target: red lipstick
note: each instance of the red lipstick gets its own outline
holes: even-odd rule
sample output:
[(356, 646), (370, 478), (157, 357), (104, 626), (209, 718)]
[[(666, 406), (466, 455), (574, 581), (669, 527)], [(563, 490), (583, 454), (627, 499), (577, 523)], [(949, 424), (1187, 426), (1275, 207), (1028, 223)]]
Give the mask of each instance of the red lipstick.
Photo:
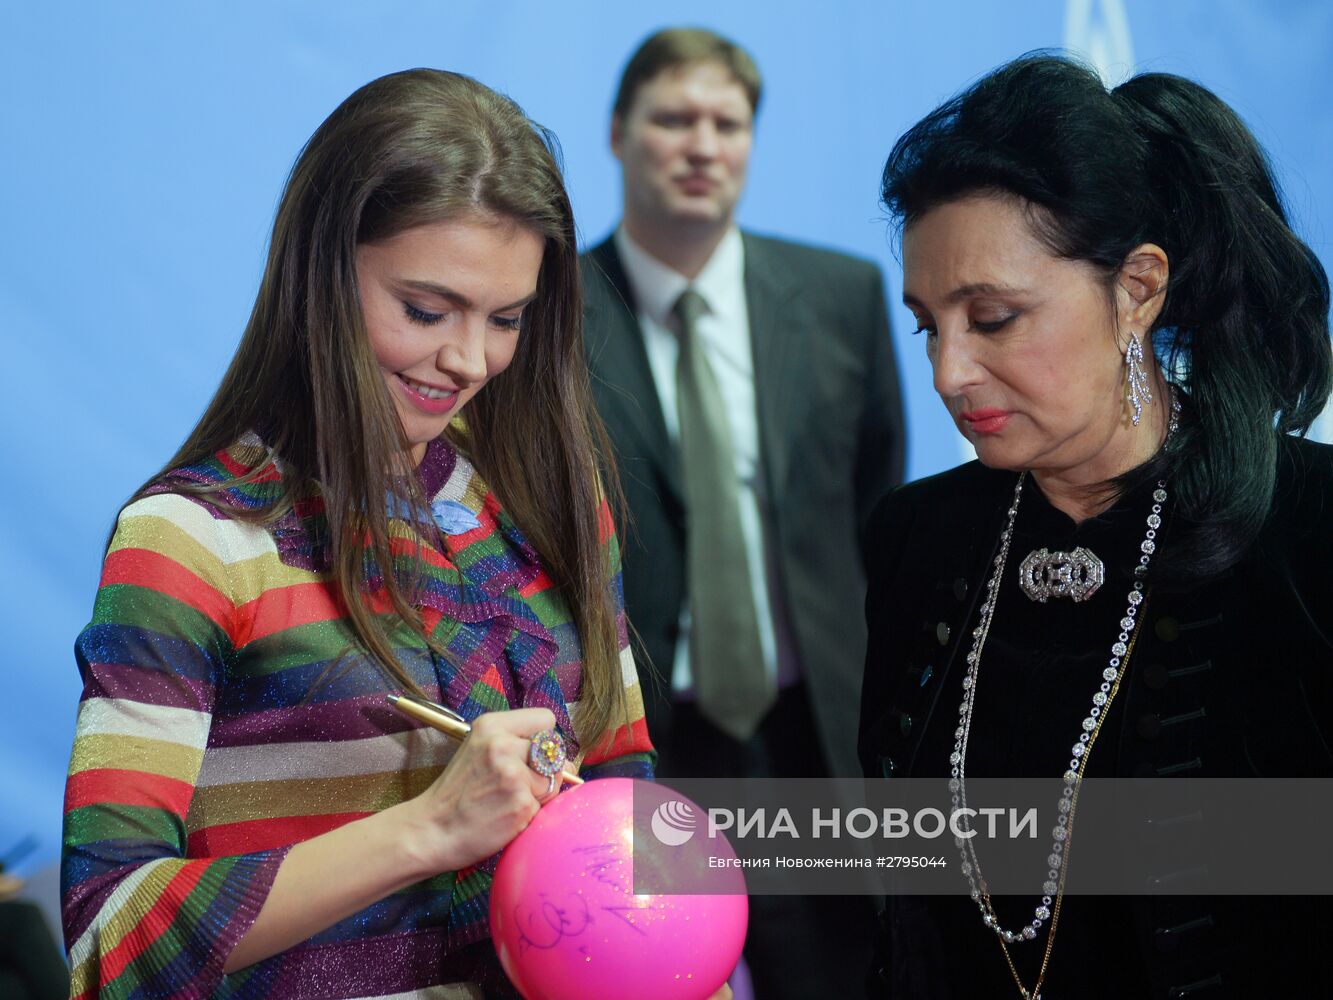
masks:
[(965, 423), (969, 431), (979, 434), (989, 434), (998, 432), (1006, 425), (1012, 412), (994, 408), (984, 408), (975, 410), (961, 412), (960, 417)]

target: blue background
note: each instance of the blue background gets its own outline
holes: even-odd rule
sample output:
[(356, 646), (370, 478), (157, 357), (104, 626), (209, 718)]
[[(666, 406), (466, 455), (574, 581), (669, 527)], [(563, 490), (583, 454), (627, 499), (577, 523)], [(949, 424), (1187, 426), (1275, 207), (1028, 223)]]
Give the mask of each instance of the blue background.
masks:
[[(1172, 3), (1039, 0), (1031, 4), (864, 2), (676, 2), (669, 11), (635, 3), (503, 2), (20, 4), (6, 0), (0, 13), (0, 221), (0, 323), (6, 356), (0, 404), (5, 468), (0, 674), (0, 854), (26, 833), (41, 844), (18, 870), (29, 873), (53, 862), (58, 852), (61, 797), (79, 685), (70, 645), (90, 613), (105, 537), (120, 502), (176, 449), (211, 394), (248, 318), (277, 196), (299, 146), (343, 97), (374, 76), (419, 64), (460, 70), (506, 92), (560, 136), (582, 238), (594, 242), (614, 225), (620, 178), (605, 141), (613, 87), (626, 56), (647, 33), (668, 23), (706, 25), (741, 40), (756, 56), (767, 84), (741, 220), (748, 227), (860, 253), (882, 262), (893, 303), (900, 295), (900, 274), (876, 195), (879, 170), (892, 141), (922, 114), (979, 74), (1029, 49), (1063, 45), (1068, 16), (1092, 10), (1093, 36), (1108, 37), (1118, 8), (1126, 12), (1136, 67), (1182, 73), (1211, 86), (1246, 117), (1277, 162), (1299, 230), (1328, 266), (1333, 263), (1333, 7), (1322, 0), (1180, 0)], [(911, 420), (910, 473), (919, 476), (958, 464), (961, 443), (932, 392), (924, 354), (905, 310), (895, 305), (893, 320)]]

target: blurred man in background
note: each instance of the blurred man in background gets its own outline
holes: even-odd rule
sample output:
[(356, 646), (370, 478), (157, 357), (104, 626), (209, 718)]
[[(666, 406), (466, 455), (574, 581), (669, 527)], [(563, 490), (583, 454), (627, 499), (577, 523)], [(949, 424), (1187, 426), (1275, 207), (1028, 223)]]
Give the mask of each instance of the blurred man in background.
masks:
[[(587, 350), (599, 409), (611, 435), (631, 517), (623, 549), (626, 608), (641, 641), (639, 662), (645, 682), (657, 671), (663, 682), (645, 684), (649, 730), (660, 754), (660, 776), (860, 777), (854, 746), (865, 647), (864, 580), (857, 535), (875, 501), (902, 477), (904, 428), (881, 274), (871, 262), (739, 230), (734, 213), (745, 183), (762, 83), (753, 59), (735, 44), (707, 30), (671, 29), (649, 37), (629, 60), (619, 85), (611, 123), (611, 147), (623, 170), (623, 218), (611, 236), (584, 255)], [(861, 898), (757, 897), (746, 952), (759, 999), (859, 992), (867, 963), (871, 906)]]

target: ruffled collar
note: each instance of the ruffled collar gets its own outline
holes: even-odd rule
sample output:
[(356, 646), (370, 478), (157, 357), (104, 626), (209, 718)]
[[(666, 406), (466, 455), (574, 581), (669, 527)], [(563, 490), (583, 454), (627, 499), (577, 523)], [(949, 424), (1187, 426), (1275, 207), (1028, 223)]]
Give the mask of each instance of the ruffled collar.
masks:
[[(447, 663), (436, 657), (436, 672), (445, 702), (469, 719), (496, 707), (546, 707), (552, 711), (573, 755), (579, 751), (567, 707), (579, 692), (564, 689), (556, 668), (560, 652), (557, 641), (524, 595), (551, 586), (537, 553), (467, 459), (442, 437), (431, 441), (415, 472), (430, 510), (416, 513), (400, 497), (387, 497), (394, 571), (433, 637), (448, 650)], [(228, 509), (258, 509), (270, 503), (281, 474), (280, 459), (252, 433), (205, 462), (170, 472), (153, 491), (170, 491), (173, 481), (216, 487), (206, 500), (216, 517), (228, 518)], [(316, 573), (328, 572), (328, 529), (322, 496), (305, 499), (268, 527), (282, 563)], [(381, 584), (378, 572), (371, 572), (367, 589), (373, 595)]]

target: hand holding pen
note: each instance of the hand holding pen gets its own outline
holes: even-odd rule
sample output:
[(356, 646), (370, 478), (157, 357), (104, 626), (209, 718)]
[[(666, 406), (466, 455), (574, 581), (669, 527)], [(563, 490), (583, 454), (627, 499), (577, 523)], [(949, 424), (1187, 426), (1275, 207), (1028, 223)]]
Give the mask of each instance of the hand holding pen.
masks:
[[(583, 779), (569, 769), (563, 738), (552, 727), (538, 731), (530, 737), (527, 761), (529, 767), (549, 780), (547, 790), (539, 799), (543, 804), (556, 794), (561, 784), (582, 785)], [(426, 724), (460, 741), (466, 740), (473, 728), (461, 715), (446, 707), (415, 696), (403, 694), (388, 696), (389, 704), (401, 713)]]
[[(528, 825), (544, 803), (557, 796), (563, 778), (559, 772), (531, 767), (534, 754), (548, 761), (541, 736), (556, 725), (553, 713), (544, 707), (484, 712), (469, 724), (447, 708), (414, 696), (396, 695), (389, 699), (395, 710), (461, 741), (458, 747), (427, 789), (386, 811), (411, 854), (407, 867), (415, 872), (459, 871), (501, 851)], [(548, 747), (559, 761), (558, 746)], [(572, 773), (563, 779), (579, 781)]]

